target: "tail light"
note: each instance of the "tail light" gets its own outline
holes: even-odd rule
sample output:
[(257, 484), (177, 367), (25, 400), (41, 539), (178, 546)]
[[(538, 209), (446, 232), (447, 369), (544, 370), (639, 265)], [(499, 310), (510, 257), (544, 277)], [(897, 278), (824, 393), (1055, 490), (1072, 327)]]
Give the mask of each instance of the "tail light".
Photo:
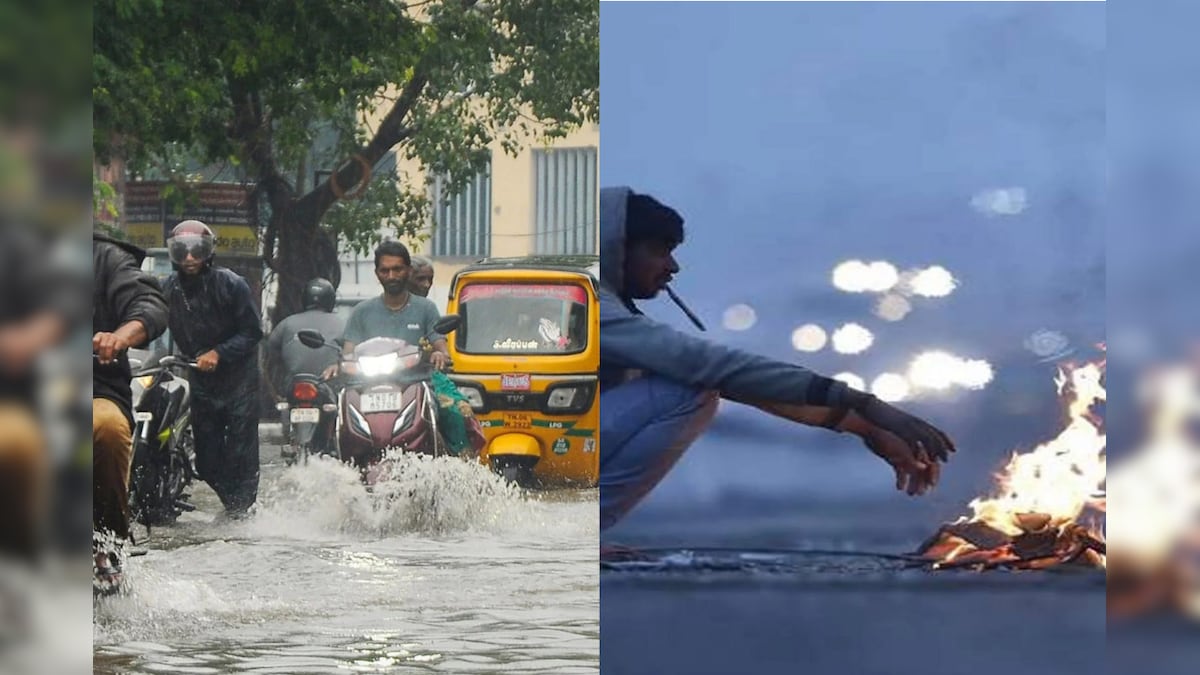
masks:
[(293, 384), (292, 393), (292, 398), (299, 401), (315, 401), (318, 397), (318, 390), (315, 384), (308, 382), (297, 382)]

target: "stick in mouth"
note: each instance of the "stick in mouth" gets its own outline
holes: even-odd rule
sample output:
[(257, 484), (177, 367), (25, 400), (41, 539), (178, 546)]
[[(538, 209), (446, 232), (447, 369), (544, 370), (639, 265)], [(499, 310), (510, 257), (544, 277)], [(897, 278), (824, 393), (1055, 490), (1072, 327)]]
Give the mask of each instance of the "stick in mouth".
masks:
[(697, 328), (702, 331), (706, 331), (706, 328), (698, 317), (682, 300), (669, 285), (663, 285), (666, 291), (672, 300), (688, 317)]

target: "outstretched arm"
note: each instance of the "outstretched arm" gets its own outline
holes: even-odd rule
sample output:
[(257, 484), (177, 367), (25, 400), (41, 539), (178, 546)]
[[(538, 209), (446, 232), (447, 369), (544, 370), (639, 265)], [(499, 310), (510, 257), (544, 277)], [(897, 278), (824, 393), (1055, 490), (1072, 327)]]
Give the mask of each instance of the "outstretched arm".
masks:
[(912, 495), (921, 495), (935, 487), (940, 478), (940, 464), (921, 448), (915, 449), (894, 434), (874, 424), (855, 411), (817, 406), (807, 406), (766, 401), (739, 400), (738, 402), (755, 407), (767, 413), (809, 426), (826, 428), (841, 433), (850, 433), (859, 437), (868, 448), (892, 467), (896, 478), (896, 489)]

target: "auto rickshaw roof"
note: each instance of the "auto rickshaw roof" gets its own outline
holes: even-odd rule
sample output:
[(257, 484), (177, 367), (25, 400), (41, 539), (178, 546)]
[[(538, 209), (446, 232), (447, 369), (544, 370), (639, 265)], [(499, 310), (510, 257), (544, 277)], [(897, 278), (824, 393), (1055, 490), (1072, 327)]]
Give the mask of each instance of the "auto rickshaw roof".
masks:
[(599, 256), (591, 255), (535, 255), (533, 256), (489, 258), (480, 260), (465, 267), (457, 273), (461, 274), (476, 271), (504, 269), (527, 269), (561, 271), (589, 274), (596, 279), (599, 261)]

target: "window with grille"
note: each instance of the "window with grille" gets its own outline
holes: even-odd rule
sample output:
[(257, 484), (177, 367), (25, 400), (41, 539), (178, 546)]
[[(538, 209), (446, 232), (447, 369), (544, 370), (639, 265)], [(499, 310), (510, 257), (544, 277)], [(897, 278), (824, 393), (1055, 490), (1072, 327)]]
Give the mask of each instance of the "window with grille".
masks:
[(430, 244), (431, 255), (453, 257), (486, 257), (490, 255), (491, 231), (491, 183), (489, 166), (471, 179), (460, 192), (444, 202), (447, 181), (441, 177), (435, 179), (433, 189), (433, 229)]
[(595, 147), (540, 149), (534, 151), (535, 167), (535, 252), (539, 254), (597, 254), (598, 250), (596, 225), (598, 217), (598, 153)]

